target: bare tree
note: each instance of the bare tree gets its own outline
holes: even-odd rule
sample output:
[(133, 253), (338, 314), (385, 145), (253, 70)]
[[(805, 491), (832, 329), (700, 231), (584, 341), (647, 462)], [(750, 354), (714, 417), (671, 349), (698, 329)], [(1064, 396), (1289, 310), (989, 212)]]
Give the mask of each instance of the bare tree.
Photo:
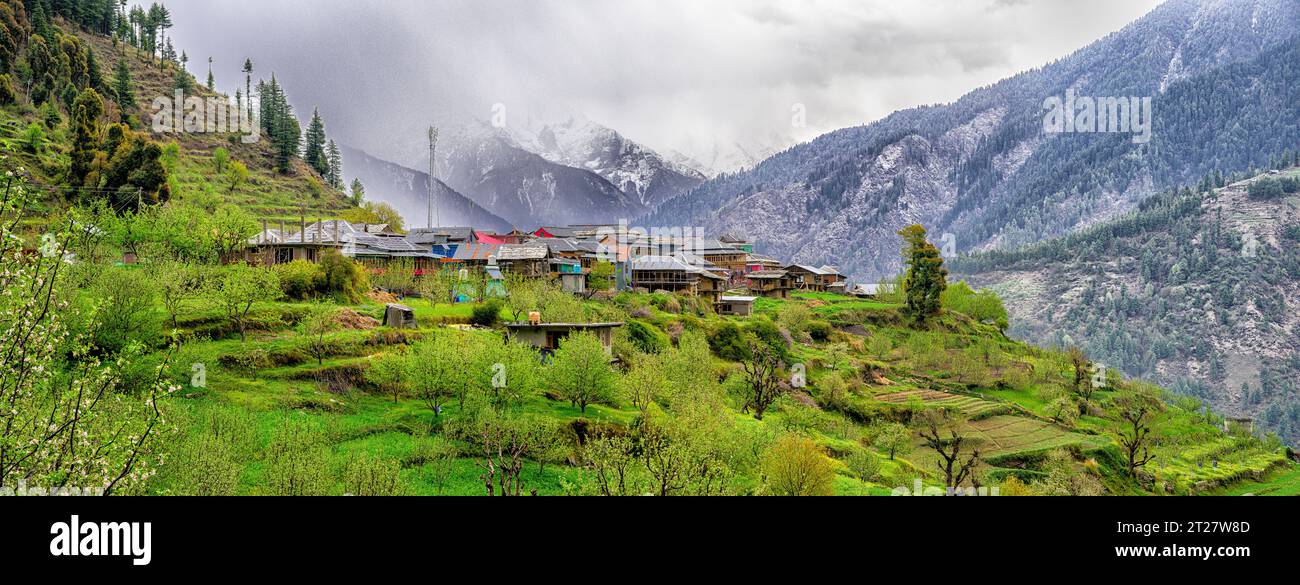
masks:
[(1130, 393), (1117, 398), (1115, 402), (1121, 427), (1118, 432), (1118, 440), (1125, 453), (1130, 476), (1136, 477), (1136, 471), (1154, 459), (1154, 455), (1150, 453), (1152, 425), (1160, 409), (1158, 401), (1148, 396), (1137, 393)]
[(775, 401), (785, 390), (779, 377), (781, 360), (768, 345), (758, 340), (751, 340), (749, 347), (750, 358), (742, 362), (749, 389), (741, 412), (747, 413), (753, 411), (755, 419), (762, 420), (764, 414)]
[(978, 448), (973, 449), (970, 456), (962, 461), (962, 446), (968, 439), (958, 432), (962, 422), (953, 418), (947, 410), (928, 411), (924, 416), (924, 426), (919, 433), (929, 448), (933, 449), (942, 459), (936, 464), (944, 474), (946, 486), (950, 488), (960, 487), (961, 483), (972, 476), (980, 461), (980, 454)]

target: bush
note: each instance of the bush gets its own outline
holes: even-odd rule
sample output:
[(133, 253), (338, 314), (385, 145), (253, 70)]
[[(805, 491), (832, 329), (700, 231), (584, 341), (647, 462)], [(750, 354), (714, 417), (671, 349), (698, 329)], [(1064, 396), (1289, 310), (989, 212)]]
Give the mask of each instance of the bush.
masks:
[(744, 330), (758, 338), (762, 342), (769, 346), (778, 357), (785, 362), (789, 362), (788, 341), (779, 328), (774, 322), (766, 318), (752, 318), (746, 322)]
[(291, 262), (277, 265), (273, 269), (280, 280), (280, 288), (289, 300), (306, 300), (315, 296), (325, 289), (326, 277), (324, 270), (315, 264), (304, 260), (295, 260)]
[(853, 452), (846, 462), (849, 468), (864, 482), (871, 482), (878, 478), (880, 470), (880, 462), (878, 457), (873, 453), (864, 450)]
[(725, 321), (708, 333), (708, 340), (710, 349), (721, 358), (732, 361), (742, 361), (748, 357), (750, 353), (744, 333), (738, 325), (730, 321)]
[(1289, 177), (1280, 180), (1280, 185), (1284, 193), (1289, 194), (1294, 194), (1300, 191), (1300, 179)]
[(349, 258), (343, 256), (335, 251), (328, 251), (321, 257), (320, 267), (324, 275), (324, 293), (334, 295), (348, 302), (355, 302), (360, 300), (365, 292), (369, 290), (369, 279), (364, 269)]
[(153, 284), (145, 272), (135, 269), (115, 268), (104, 271), (96, 281), (93, 290), (94, 298), (101, 303), (96, 316), (101, 325), (95, 332), (95, 345), (106, 352), (117, 353), (132, 343), (139, 343), (148, 348), (155, 347), (162, 324), (161, 314), (154, 310), (155, 294)]
[(946, 288), (941, 295), (941, 304), (945, 309), (967, 315), (980, 322), (987, 322), (995, 325), (1001, 330), (1006, 330), (1009, 324), (1008, 313), (999, 297), (991, 291), (981, 291), (977, 292), (964, 282), (959, 282)]
[(470, 324), (483, 327), (495, 327), (500, 321), (500, 312), (502, 308), (502, 301), (498, 299), (491, 299), (486, 302), (474, 307), (471, 315)]
[(667, 335), (655, 328), (642, 322), (633, 320), (628, 323), (626, 331), (631, 342), (642, 352), (649, 354), (657, 354), (667, 349), (671, 345)]
[(829, 339), (833, 330), (830, 323), (825, 321), (815, 320), (807, 322), (806, 329), (809, 335), (816, 341), (825, 341)]

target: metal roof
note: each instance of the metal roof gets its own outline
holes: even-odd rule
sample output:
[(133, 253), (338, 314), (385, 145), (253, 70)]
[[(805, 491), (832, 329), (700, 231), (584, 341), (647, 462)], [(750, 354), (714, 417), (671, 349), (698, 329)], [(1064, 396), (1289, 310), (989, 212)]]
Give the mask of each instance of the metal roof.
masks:
[(548, 245), (536, 243), (530, 243), (528, 244), (506, 244), (500, 246), (496, 255), (498, 260), (506, 261), (519, 260), (538, 260), (545, 259), (549, 253)]

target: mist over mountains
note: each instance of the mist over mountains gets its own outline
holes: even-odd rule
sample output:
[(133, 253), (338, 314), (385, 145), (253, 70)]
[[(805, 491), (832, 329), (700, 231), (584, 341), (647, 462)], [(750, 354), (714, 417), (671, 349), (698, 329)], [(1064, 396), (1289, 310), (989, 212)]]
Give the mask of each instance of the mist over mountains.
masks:
[[(868, 125), (833, 132), (769, 158), (750, 171), (714, 179), (663, 206), (643, 221), (651, 225), (701, 225), (713, 233), (734, 230), (766, 235), (764, 251), (810, 264), (831, 263), (866, 281), (897, 272), (896, 231), (907, 224), (924, 223), (934, 234), (952, 233), (959, 251), (1022, 245), (1087, 226), (1121, 214), (1161, 188), (1195, 181), (1210, 169), (1234, 171), (1261, 164), (1297, 137), (1292, 66), (1284, 54), (1300, 25), (1300, 4), (1294, 0), (1173, 0), (1129, 26), (1061, 60), (970, 93), (953, 104), (905, 110)], [(1079, 95), (1155, 97), (1154, 139), (1147, 145), (1134, 144), (1127, 134), (1045, 134), (1042, 129), (1044, 98), (1063, 95), (1068, 89)]]

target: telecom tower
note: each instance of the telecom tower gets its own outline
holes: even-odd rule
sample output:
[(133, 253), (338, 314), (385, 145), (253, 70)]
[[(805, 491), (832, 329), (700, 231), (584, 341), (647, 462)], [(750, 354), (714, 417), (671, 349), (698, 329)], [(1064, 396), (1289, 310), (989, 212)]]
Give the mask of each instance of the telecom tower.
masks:
[(431, 230), (435, 226), (434, 219), (434, 204), (436, 175), (435, 171), (436, 167), (436, 160), (435, 155), (439, 131), (436, 127), (431, 126), (428, 128), (429, 150), (429, 186), (427, 220), (428, 226)]

